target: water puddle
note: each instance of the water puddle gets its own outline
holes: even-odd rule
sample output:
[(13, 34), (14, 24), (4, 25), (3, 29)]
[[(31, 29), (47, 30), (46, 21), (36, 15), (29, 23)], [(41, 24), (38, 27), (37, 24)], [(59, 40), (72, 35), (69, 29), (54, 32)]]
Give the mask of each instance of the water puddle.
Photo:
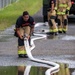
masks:
[(47, 35), (47, 39), (58, 39), (58, 37), (54, 35)]
[[(26, 65), (28, 66), (0, 66), (0, 75), (45, 75), (45, 71), (49, 68), (45, 67), (41, 67), (35, 66)], [(67, 64), (63, 64), (61, 63), (59, 64), (60, 66), (60, 71), (56, 73), (52, 74), (53, 75), (75, 75), (75, 68), (69, 68)]]

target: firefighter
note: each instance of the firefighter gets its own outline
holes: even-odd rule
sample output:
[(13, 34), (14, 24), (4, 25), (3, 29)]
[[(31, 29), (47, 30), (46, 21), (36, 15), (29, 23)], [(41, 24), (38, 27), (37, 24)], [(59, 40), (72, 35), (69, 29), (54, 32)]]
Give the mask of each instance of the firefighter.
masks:
[(58, 32), (61, 33), (66, 33), (66, 32), (68, 28), (68, 17), (66, 16), (68, 16), (71, 5), (71, 1), (69, 0), (56, 0), (56, 5), (55, 9), (57, 12), (57, 18), (58, 28)]
[[(26, 53), (26, 51), (24, 45), (24, 36), (25, 36), (29, 39), (32, 32), (33, 32), (35, 23), (33, 17), (31, 17), (27, 11), (24, 11), (22, 16), (19, 17), (16, 22), (16, 31), (18, 35), (18, 55), (19, 57), (23, 57), (27, 58), (28, 57)], [(30, 44), (30, 43), (29, 42), (29, 44)]]
[(48, 22), (51, 35), (52, 34), (53, 34), (57, 35), (58, 29), (55, 21), (56, 17), (55, 4), (56, 1), (54, 0), (50, 0), (49, 6), (50, 4), (48, 12)]

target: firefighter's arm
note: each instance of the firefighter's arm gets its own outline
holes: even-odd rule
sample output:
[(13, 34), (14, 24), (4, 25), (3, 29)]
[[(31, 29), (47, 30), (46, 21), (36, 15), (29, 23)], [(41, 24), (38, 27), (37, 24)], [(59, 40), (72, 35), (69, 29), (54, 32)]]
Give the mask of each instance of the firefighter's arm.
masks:
[(30, 31), (30, 35), (35, 35), (33, 34), (34, 30), (34, 26), (33, 24)]
[(49, 22), (50, 17), (49, 12), (49, 10), (47, 14), (48, 20)]
[(54, 2), (52, 0), (51, 5), (51, 11), (55, 10), (54, 9)]
[(66, 14), (69, 15), (69, 13), (71, 6), (71, 0), (68, 0), (67, 3), (67, 7)]
[(23, 37), (20, 32), (20, 27), (22, 24), (21, 20), (19, 19), (17, 19), (15, 29), (16, 27), (16, 32), (18, 36), (20, 39), (24, 39), (24, 35)]
[(33, 34), (34, 30), (35, 22), (33, 18), (32, 17), (32, 22), (30, 26), (31, 27), (30, 31), (30, 35), (35, 35)]
[(35, 31), (34, 30), (34, 26), (31, 27), (31, 32)]
[(54, 9), (57, 11), (58, 7), (58, 0), (56, 0), (55, 7)]
[(35, 27), (31, 28), (31, 35), (35, 35), (32, 33), (34, 32), (34, 28)]
[(67, 5), (68, 5), (67, 10), (70, 10), (72, 3), (71, 5), (71, 0), (68, 0)]

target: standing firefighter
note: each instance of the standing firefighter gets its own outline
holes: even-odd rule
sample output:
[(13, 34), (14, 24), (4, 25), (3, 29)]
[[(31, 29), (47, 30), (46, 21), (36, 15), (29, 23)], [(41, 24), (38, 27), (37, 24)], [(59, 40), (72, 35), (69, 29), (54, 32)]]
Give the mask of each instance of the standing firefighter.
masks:
[(57, 35), (58, 30), (57, 27), (57, 26), (55, 21), (56, 17), (55, 4), (56, 1), (54, 0), (50, 0), (49, 6), (50, 4), (48, 14), (48, 22), (50, 30), (50, 33), (53, 34)]
[(26, 49), (25, 51), (24, 42), (24, 36), (25, 36), (29, 39), (30, 38), (30, 34), (33, 32), (34, 26), (35, 23), (33, 18), (30, 16), (29, 17), (29, 13), (26, 11), (24, 11), (22, 16), (19, 17), (16, 22), (16, 31), (18, 35), (18, 55), (19, 57), (23, 57), (27, 58)]
[(58, 32), (61, 33), (66, 33), (68, 24), (68, 19), (67, 18), (71, 5), (71, 1), (69, 0), (56, 0), (56, 7), (55, 8), (57, 12), (57, 16), (58, 28)]

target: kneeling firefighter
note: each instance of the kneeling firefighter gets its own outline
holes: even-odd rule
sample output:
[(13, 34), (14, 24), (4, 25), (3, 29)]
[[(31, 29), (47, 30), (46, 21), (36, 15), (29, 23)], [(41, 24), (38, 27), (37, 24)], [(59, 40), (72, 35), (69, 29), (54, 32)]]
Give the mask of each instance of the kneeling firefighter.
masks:
[(68, 17), (66, 16), (68, 16), (71, 5), (71, 1), (69, 0), (56, 0), (56, 7), (55, 8), (57, 12), (57, 18), (58, 28), (58, 32), (61, 33), (66, 33), (68, 25)]
[(56, 1), (54, 0), (50, 0), (49, 6), (50, 4), (48, 12), (48, 22), (50, 30), (50, 33), (53, 34), (57, 35), (58, 29), (55, 21), (56, 17), (55, 4)]
[(22, 16), (19, 17), (16, 22), (16, 31), (18, 35), (18, 55), (19, 57), (23, 57), (27, 58), (27, 55), (24, 44), (24, 37), (27, 37), (29, 39), (32, 32), (33, 32), (35, 23), (33, 18), (31, 17), (27, 11), (24, 11)]

